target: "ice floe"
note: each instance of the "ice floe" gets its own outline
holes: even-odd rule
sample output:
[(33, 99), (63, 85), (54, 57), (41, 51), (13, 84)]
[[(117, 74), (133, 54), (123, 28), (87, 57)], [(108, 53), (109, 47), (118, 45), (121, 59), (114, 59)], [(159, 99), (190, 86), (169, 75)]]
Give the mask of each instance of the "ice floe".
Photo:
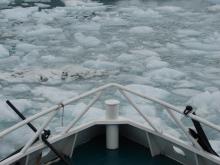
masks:
[(0, 44), (0, 58), (8, 57), (9, 56), (9, 52), (4, 46)]
[(62, 101), (71, 98), (69, 97), (73, 97), (77, 95), (78, 94), (73, 91), (68, 91), (53, 87), (41, 86), (43, 87), (38, 87), (34, 88), (31, 92), (36, 96), (38, 97), (42, 97), (52, 102), (53, 103), (58, 103)]
[(84, 34), (80, 33), (76, 33), (74, 36), (77, 42), (80, 42), (78, 43), (82, 44), (82, 46), (90, 47), (94, 47), (99, 45), (101, 42), (100, 40), (93, 36), (85, 36)]
[(138, 27), (133, 27), (129, 29), (129, 33), (140, 34), (145, 34), (152, 33), (154, 31), (151, 27), (145, 26), (136, 26)]
[[(164, 99), (170, 95), (171, 94), (167, 91), (159, 88), (152, 87), (154, 86), (143, 85), (135, 84), (130, 84), (132, 85), (127, 85), (126, 87), (139, 93), (144, 95), (157, 98), (162, 99)], [(132, 97), (132, 98), (137, 101), (139, 102), (137, 103), (141, 103), (146, 102), (141, 99), (135, 96)], [(131, 95), (129, 94), (131, 97), (132, 95), (131, 93)]]
[(179, 12), (184, 10), (180, 7), (174, 6), (160, 6), (162, 7), (157, 7), (156, 9), (161, 11), (168, 12)]
[(219, 109), (220, 103), (219, 101), (220, 97), (220, 93), (219, 91), (211, 92), (206, 91), (206, 92), (201, 93), (197, 95), (196, 95), (189, 100), (189, 103), (195, 107), (196, 110), (197, 108), (197, 113), (202, 116), (205, 116), (211, 113), (213, 114), (219, 113)]
[(38, 7), (30, 7), (26, 9), (25, 9), (21, 7), (17, 7), (15, 8), (2, 10), (1, 13), (5, 15), (5, 18), (19, 21), (26, 21), (28, 20), (28, 16), (30, 16), (34, 12), (38, 11)]
[[(215, 116), (218, 116), (220, 80), (219, 63), (220, 56), (219, 7), (216, 0), (210, 0), (214, 5), (209, 3), (185, 2), (180, 3), (176, 1), (162, 3), (135, 1), (117, 2), (109, 5), (92, 1), (80, 1), (64, 0), (66, 6), (49, 9), (43, 9), (49, 6), (44, 4), (51, 0), (25, 0), (21, 7), (12, 7), (0, 11), (0, 97), (3, 116), (0, 120), (1, 129), (6, 125), (19, 121), (17, 117), (5, 104), (6, 97), (10, 98), (25, 113), (32, 114), (45, 107), (58, 103), (64, 99), (74, 96), (83, 91), (108, 82), (116, 82), (124, 84), (133, 84), (127, 87), (143, 94), (166, 100), (184, 109), (186, 104), (191, 104), (202, 116), (211, 121), (218, 123)], [(161, 113), (161, 109), (148, 102), (135, 98), (137, 103), (145, 114), (150, 116), (158, 128), (165, 129), (173, 136), (181, 137), (180, 132), (169, 122), (168, 117), (165, 113)], [(78, 115), (87, 103), (80, 103), (65, 107), (65, 118), (69, 120)], [(125, 116), (147, 124), (131, 107), (123, 105), (121, 110)], [(102, 110), (95, 106), (78, 124), (90, 121), (103, 114)], [(0, 148), (5, 148), (8, 152), (13, 150), (16, 144), (13, 137), (9, 141), (0, 144)], [(11, 0), (0, 0), (0, 9), (8, 6)], [(218, 137), (215, 133), (213, 137), (213, 144), (218, 146)], [(28, 7), (29, 2), (35, 3), (36, 7)], [(53, 122), (52, 127), (58, 126), (58, 122)], [(7, 153), (0, 150), (0, 157)], [(23, 144), (19, 139), (18, 145)], [(38, 107), (33, 110), (32, 105)], [(14, 134), (20, 138), (20, 135)]]
[(215, 5), (208, 7), (208, 11), (213, 12), (220, 12), (220, 5)]
[(145, 76), (150, 78), (153, 81), (155, 81), (159, 83), (173, 83), (177, 81), (175, 80), (182, 80), (180, 79), (184, 78), (185, 74), (181, 72), (174, 69), (168, 68), (160, 68), (162, 69), (158, 69), (145, 73)]
[(202, 92), (200, 92), (200, 91), (192, 89), (184, 88), (180, 89), (176, 89), (172, 91), (174, 93), (182, 96), (191, 97), (196, 95)]
[(147, 69), (156, 69), (166, 67), (169, 65), (168, 63), (160, 60), (153, 59), (151, 60), (146, 60), (147, 63), (146, 66)]

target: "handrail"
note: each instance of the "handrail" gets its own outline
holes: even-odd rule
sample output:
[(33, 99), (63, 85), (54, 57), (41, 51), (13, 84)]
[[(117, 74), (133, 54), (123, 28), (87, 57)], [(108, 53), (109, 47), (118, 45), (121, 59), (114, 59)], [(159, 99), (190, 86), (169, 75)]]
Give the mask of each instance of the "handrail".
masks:
[(63, 106), (65, 106), (69, 104), (79, 100), (83, 98), (91, 95), (95, 93), (103, 90), (109, 87), (113, 86), (113, 84), (108, 84), (103, 86), (102, 86), (98, 88), (90, 90), (90, 91), (84, 93), (70, 99), (62, 102), (45, 110), (43, 110), (40, 112), (32, 116), (25, 119), (26, 120), (21, 121), (5, 130), (4, 129), (1, 133), (0, 131), (0, 138), (21, 127), (32, 121), (45, 115), (60, 108), (61, 103)]
[[(113, 87), (117, 88), (117, 89), (125, 91), (140, 97), (144, 99), (146, 99), (161, 105), (171, 110), (179, 113), (183, 115), (182, 109), (176, 107), (171, 104), (168, 103), (159, 99), (141, 94), (130, 89), (129, 88), (116, 83), (110, 83), (94, 89), (93, 89), (87, 92), (81, 94), (68, 100), (64, 101), (57, 105), (53, 106), (52, 107), (42, 111), (32, 116), (27, 118), (27, 119), (20, 122), (12, 126), (7, 129), (0, 132), (0, 138), (19, 128), (36, 119), (60, 108), (60, 104), (64, 105), (64, 106), (74, 102), (91, 95), (98, 92), (102, 91), (108, 88)], [(220, 126), (214, 124), (198, 116), (191, 114), (189, 114), (186, 116), (197, 121), (216, 130), (216, 131), (220, 132)]]
[(177, 125), (182, 129), (188, 139), (188, 140), (192, 142), (193, 146), (196, 150), (201, 150), (201, 148), (196, 141), (192, 138), (187, 130), (182, 123), (182, 122), (177, 119), (173, 112), (176, 112), (206, 125), (220, 132), (220, 126), (214, 124), (198, 116), (192, 114), (188, 114), (187, 116), (184, 115), (183, 110), (180, 109), (166, 102), (156, 98), (144, 95), (119, 84), (114, 83), (110, 83), (97, 88), (91, 90), (79, 95), (69, 99), (49, 108), (38, 113), (16, 124), (1, 132), (0, 133), (0, 138), (1, 138), (15, 130), (41, 117), (45, 115), (50, 114), (48, 118), (38, 130), (34, 135), (25, 145), (22, 150), (18, 153), (16, 155), (20, 154), (25, 155), (28, 149), (33, 145), (33, 141), (39, 136), (40, 136), (42, 132), (45, 128), (51, 121), (54, 118), (55, 114), (65, 106), (70, 104), (81, 99), (94, 94), (97, 94), (83, 110), (79, 115), (77, 118), (76, 118), (66, 126), (60, 134), (61, 135), (69, 132), (75, 125), (90, 109), (98, 100), (105, 89), (112, 87), (116, 88), (125, 98), (132, 107), (138, 112), (140, 116), (142, 116), (147, 123), (152, 127), (154, 131), (160, 134), (164, 134), (156, 127), (155, 127), (153, 123), (143, 114), (135, 103), (126, 93), (130, 93), (134, 95), (161, 105), (163, 106), (174, 120)]
[(101, 96), (101, 92), (98, 93), (98, 94), (86, 107), (75, 120), (74, 120), (66, 127), (62, 133), (63, 134), (67, 133), (81, 118), (85, 115), (85, 113), (89, 111), (90, 107), (92, 107), (97, 101), (100, 97)]
[[(119, 84), (114, 84), (113, 86), (125, 91), (133, 94), (140, 97), (151, 101), (161, 105), (167, 108), (177, 112), (185, 116), (186, 115), (182, 113), (183, 110), (172, 105), (166, 102), (156, 98), (144, 95), (140, 93), (134, 91), (130, 89)], [(189, 114), (185, 117), (188, 117), (197, 121), (204, 124), (204, 125), (209, 126), (209, 127), (214, 129), (219, 132), (220, 132), (220, 126), (214, 124), (198, 116), (191, 114)]]
[(194, 147), (198, 150), (202, 149), (189, 134), (187, 130), (182, 123), (176, 117), (173, 113), (174, 112), (180, 113), (186, 117), (188, 117), (206, 125), (220, 132), (220, 126), (214, 124), (198, 116), (197, 116), (190, 114), (186, 116), (184, 114), (181, 109), (178, 108), (166, 102), (156, 98), (144, 95), (119, 84), (114, 83), (110, 83), (97, 88), (91, 90), (79, 95), (62, 102), (59, 104), (38, 113), (16, 124), (1, 132), (0, 133), (0, 138), (1, 138), (13, 131), (47, 114), (51, 114), (49, 118), (46, 121), (34, 135), (26, 144), (19, 154), (24, 154), (33, 143), (34, 140), (38, 137), (53, 118), (55, 116), (56, 112), (62, 109), (62, 107), (74, 102), (91, 95), (98, 93), (98, 95), (92, 99), (92, 100), (83, 110), (79, 115), (78, 117), (68, 124), (60, 134), (64, 134), (68, 132), (89, 110), (97, 101), (100, 97), (101, 93), (106, 89), (112, 87), (116, 88), (125, 97), (128, 102), (145, 120), (153, 129), (155, 131), (160, 134), (162, 134), (162, 132), (158, 130), (158, 128), (154, 126), (154, 125), (140, 110), (137, 106), (127, 94), (128, 93), (130, 93), (134, 95), (161, 105), (166, 108), (166, 109), (175, 122), (183, 131), (187, 137), (189, 141), (191, 141)]
[(126, 93), (121, 90), (119, 90), (120, 92), (127, 100), (132, 106), (142, 117), (143, 119), (144, 117), (144, 119), (156, 132), (161, 133), (162, 133), (162, 132), (158, 130), (150, 120), (140, 111), (136, 104), (132, 101), (130, 97), (126, 95)]
[(202, 149), (198, 143), (196, 141), (190, 134), (188, 131), (189, 130), (185, 128), (181, 121), (178, 120), (174, 114), (170, 109), (167, 109), (167, 111), (171, 117), (175, 122), (182, 130), (188, 139), (188, 140), (192, 142), (192, 143), (197, 149), (201, 150)]

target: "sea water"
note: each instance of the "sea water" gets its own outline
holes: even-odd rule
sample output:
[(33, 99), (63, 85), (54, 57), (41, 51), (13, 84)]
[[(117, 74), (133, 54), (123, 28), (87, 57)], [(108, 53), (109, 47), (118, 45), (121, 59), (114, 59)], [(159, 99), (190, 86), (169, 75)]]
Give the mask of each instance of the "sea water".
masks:
[[(216, 124), (220, 124), (220, 100), (220, 71), (219, 67), (220, 59), (220, 0), (116, 0), (112, 1), (104, 0), (97, 1), (73, 0), (58, 1), (48, 0), (27, 0), (21, 1), (5, 0), (0, 2), (0, 113), (0, 131), (20, 121), (17, 117), (5, 103), (8, 98), (27, 116), (32, 115), (63, 100), (77, 95), (88, 90), (111, 82), (120, 83), (140, 93), (162, 99), (183, 109), (189, 104), (193, 106), (198, 115)], [(150, 102), (146, 102), (131, 96), (142, 110), (153, 122), (158, 128), (178, 138), (185, 139), (181, 131), (170, 118), (165, 109)], [(0, 157), (3, 157), (20, 147), (33, 135), (30, 130), (25, 127), (11, 134), (0, 140)], [(64, 108), (64, 125), (77, 116), (90, 99), (80, 101)], [(122, 104), (120, 114), (142, 123), (146, 124), (144, 120), (127, 104), (125, 100), (121, 99)], [(102, 102), (93, 107), (78, 124), (93, 120), (104, 114)], [(220, 153), (220, 134), (205, 127), (212, 144), (216, 151)], [(60, 130), (62, 113), (59, 113), (49, 126), (55, 133)], [(179, 119), (188, 127), (192, 126), (191, 122), (176, 114)], [(39, 127), (47, 117), (47, 115), (32, 123)], [(120, 94), (115, 91), (107, 91), (111, 97), (120, 98)], [(108, 95), (102, 99), (109, 98)]]

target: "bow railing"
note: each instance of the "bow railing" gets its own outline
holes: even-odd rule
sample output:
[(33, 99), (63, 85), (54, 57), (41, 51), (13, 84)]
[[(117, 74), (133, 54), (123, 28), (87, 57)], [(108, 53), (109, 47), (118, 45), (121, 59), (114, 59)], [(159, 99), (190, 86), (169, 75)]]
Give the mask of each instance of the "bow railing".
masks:
[(177, 125), (185, 134), (187, 139), (191, 142), (193, 147), (197, 150), (202, 150), (200, 146), (190, 134), (188, 130), (184, 125), (180, 119), (175, 116), (175, 112), (179, 113), (185, 117), (190, 118), (203, 124), (219, 132), (220, 132), (220, 126), (214, 124), (198, 116), (192, 114), (188, 114), (187, 117), (183, 112), (183, 110), (173, 105), (159, 99), (149, 96), (140, 93), (119, 84), (113, 83), (108, 84), (91, 90), (62, 102), (54, 106), (44, 110), (19, 122), (16, 124), (0, 132), (0, 139), (4, 137), (10, 133), (27, 124), (45, 115), (50, 115), (47, 119), (34, 134), (34, 136), (29, 139), (19, 153), (15, 154), (14, 156), (18, 155), (26, 156), (28, 149), (32, 146), (34, 141), (41, 135), (44, 130), (51, 122), (53, 118), (54, 118), (58, 111), (61, 111), (63, 107), (70, 104), (90, 96), (96, 95), (93, 98), (86, 107), (85, 106), (79, 115), (67, 124), (60, 133), (61, 135), (69, 132), (76, 124), (90, 109), (100, 98), (103, 94), (105, 89), (114, 88), (119, 91), (122, 95), (127, 101), (147, 123), (151, 126), (152, 130), (159, 134), (163, 134), (163, 132), (157, 128), (151, 120), (151, 119), (146, 116), (139, 108), (137, 104), (132, 99), (128, 94), (129, 93), (146, 100), (148, 100), (163, 106), (168, 113)]

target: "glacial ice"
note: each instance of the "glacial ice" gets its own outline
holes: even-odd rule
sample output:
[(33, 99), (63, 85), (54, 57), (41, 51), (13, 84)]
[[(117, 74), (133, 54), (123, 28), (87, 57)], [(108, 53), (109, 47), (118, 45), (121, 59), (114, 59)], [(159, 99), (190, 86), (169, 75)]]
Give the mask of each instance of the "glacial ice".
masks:
[[(220, 51), (219, 11), (218, 0), (207, 0), (212, 3), (204, 3), (197, 1), (185, 1), (180, 3), (176, 0), (171, 2), (157, 3), (137, 1), (121, 1), (110, 4), (91, 1), (78, 1), (64, 0), (66, 6), (39, 10), (39, 3), (34, 7), (16, 7), (0, 10), (0, 106), (3, 114), (0, 118), (1, 130), (5, 126), (19, 121), (17, 117), (4, 102), (7, 98), (12, 100), (26, 115), (35, 114), (41, 109), (58, 103), (63, 100), (76, 95), (90, 89), (109, 82), (115, 82), (123, 84), (132, 89), (143, 94), (165, 100), (183, 109), (188, 104), (192, 105), (199, 115), (210, 121), (220, 124), (216, 119), (219, 115), (220, 83), (220, 73), (219, 69)], [(177, 137), (183, 136), (169, 121), (163, 110), (150, 102), (146, 102), (129, 94), (133, 98), (144, 113), (150, 116), (159, 129), (164, 129), (170, 134)], [(79, 114), (81, 110), (87, 103), (78, 103), (65, 107), (65, 113), (66, 123)], [(79, 123), (83, 123), (92, 120), (98, 116), (102, 117), (104, 112), (97, 104)], [(131, 107), (122, 105), (122, 114), (139, 122), (145, 122)], [(15, 149), (16, 143), (11, 142), (15, 139), (11, 137), (4, 143), (0, 142), (0, 147), (6, 148), (7, 151), (0, 151), (0, 158)], [(219, 136), (215, 133), (212, 138), (214, 146), (218, 152)], [(51, 0), (25, 0), (26, 3), (30, 2), (41, 3), (47, 2)], [(0, 8), (7, 6), (10, 2), (6, 0), (0, 0)], [(51, 127), (57, 127), (57, 123), (53, 122)], [(36, 122), (39, 126), (42, 122)], [(182, 120), (180, 116), (176, 116)]]
[(146, 67), (148, 68), (146, 69), (154, 69), (167, 67), (169, 64), (167, 62), (159, 60), (152, 59), (152, 60), (147, 61)]
[(208, 7), (208, 11), (213, 12), (220, 12), (220, 5), (215, 5)]
[[(150, 86), (144, 85), (133, 84), (125, 86), (128, 87), (128, 88), (144, 95), (145, 95), (153, 97), (160, 99), (163, 99), (169, 96), (171, 94), (167, 91), (159, 88), (157, 88)], [(138, 98), (134, 96), (131, 98), (135, 100), (137, 101), (137, 100), (142, 102), (143, 100), (142, 101)]]
[(191, 97), (196, 95), (202, 92), (200, 92), (200, 91), (192, 89), (184, 88), (180, 88), (182, 89), (177, 89), (172, 91), (173, 93), (187, 97)]
[(61, 101), (65, 100), (71, 97), (73, 97), (77, 95), (78, 94), (73, 91), (67, 91), (57, 88), (53, 87), (49, 87), (44, 86), (40, 87), (37, 87), (33, 89), (32, 90), (33, 95), (38, 97), (42, 97), (53, 103), (57, 103)]
[(152, 31), (154, 30), (150, 27), (146, 26), (139, 26), (137, 27), (133, 27), (129, 29), (129, 33), (140, 34), (146, 34), (154, 32)]
[(17, 8), (7, 9), (6, 9), (0, 12), (6, 17), (4, 18), (6, 18), (10, 20), (23, 21), (27, 21), (28, 17), (35, 12), (39, 10), (38, 9), (37, 7), (31, 7), (26, 9), (25, 7), (25, 9), (21, 7), (15, 7)]
[(184, 78), (185, 74), (179, 71), (169, 68), (164, 67), (164, 68), (157, 69), (152, 71), (148, 72), (145, 73), (145, 76), (150, 78), (152, 81), (161, 82), (161, 83), (166, 82), (176, 82), (178, 80), (182, 80), (180, 79)]
[(205, 116), (211, 113), (212, 114), (218, 114), (219, 112), (220, 101), (219, 103), (220, 96), (220, 92), (219, 91), (211, 92), (207, 91), (196, 95), (189, 100), (189, 103), (197, 109), (197, 113), (202, 116)]
[(84, 46), (87, 47), (91, 47), (98, 46), (101, 42), (100, 40), (93, 36), (85, 36), (84, 34), (80, 33), (76, 33), (74, 36), (77, 42), (78, 42)]
[(9, 52), (4, 46), (0, 44), (0, 58), (8, 57), (9, 56)]

